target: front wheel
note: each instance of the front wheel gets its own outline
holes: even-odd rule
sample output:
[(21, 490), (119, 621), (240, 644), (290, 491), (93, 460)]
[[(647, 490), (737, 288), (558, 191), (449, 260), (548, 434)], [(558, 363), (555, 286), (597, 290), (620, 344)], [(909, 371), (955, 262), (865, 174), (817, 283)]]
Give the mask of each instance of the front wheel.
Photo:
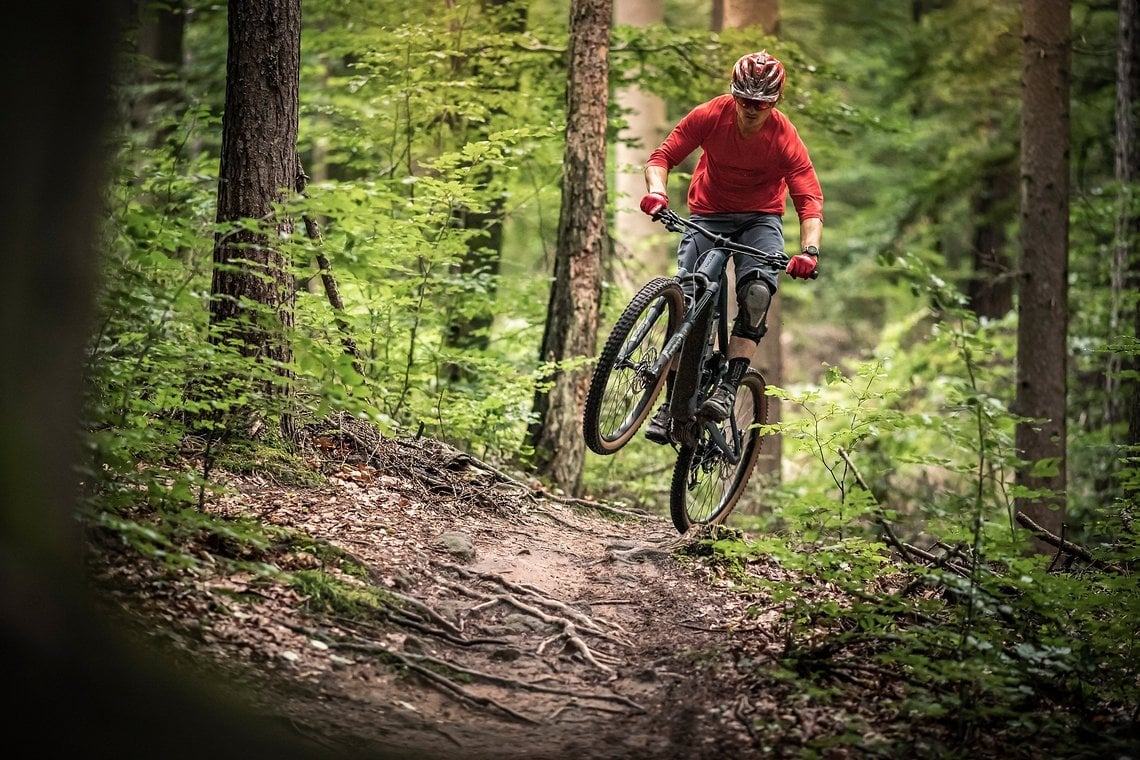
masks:
[(667, 371), (652, 372), (666, 343), (676, 330), (684, 310), (684, 295), (679, 283), (674, 279), (656, 278), (645, 285), (634, 297), (616, 322), (598, 358), (585, 403), (583, 429), (586, 444), (594, 452), (604, 455), (614, 454), (626, 445), (649, 414), (650, 407), (666, 381)]
[(714, 525), (724, 521), (738, 501), (749, 479), (762, 445), (759, 427), (767, 421), (768, 404), (763, 377), (752, 369), (745, 374), (737, 391), (733, 415), (717, 426), (727, 445), (728, 453), (722, 449), (706, 429), (694, 447), (682, 446), (672, 477), (670, 508), (674, 526), (682, 534), (695, 524)]

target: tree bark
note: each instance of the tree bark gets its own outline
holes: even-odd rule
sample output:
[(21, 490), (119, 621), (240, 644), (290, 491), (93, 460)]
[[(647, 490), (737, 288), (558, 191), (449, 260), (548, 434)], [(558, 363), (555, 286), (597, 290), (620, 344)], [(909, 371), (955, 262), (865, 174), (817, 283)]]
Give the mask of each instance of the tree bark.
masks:
[[(1048, 495), (1019, 497), (1016, 507), (1049, 531), (1061, 535), (1065, 512), (1066, 464), (1067, 337), (1070, 83), (1070, 0), (1022, 0), (1024, 35), (1022, 80), (1021, 163), (1020, 273), (1016, 411), (1031, 421), (1018, 423), (1014, 439), (1020, 456), (1028, 463), (1017, 471), (1017, 484), (1029, 489), (1047, 489)], [(1044, 554), (1051, 550), (1047, 543), (1033, 538), (1034, 549)]]
[(171, 760), (238, 757), (316, 758), (319, 753), (237, 704), (230, 690), (203, 687), (127, 635), (122, 621), (109, 618), (105, 601), (97, 602), (85, 573), (83, 532), (76, 518), (84, 346), (91, 337), (94, 293), (101, 251), (112, 107), (112, 77), (130, 10), (124, 0), (64, 2), (22, 6), (24, 30), (49, 30), (50, 34), (11, 34), (3, 51), (21, 65), (20, 74), (0, 78), (0, 102), (20, 107), (0, 109), (0, 163), (20, 179), (0, 185), (0, 256), (12, 297), (0, 299), (0, 339), (8, 359), (0, 367), (0, 579), (0, 649), (4, 654), (4, 680), (20, 697), (6, 705), (6, 721), (29, 738), (37, 755), (75, 758), (116, 752), (126, 758), (147, 747)]
[[(554, 276), (541, 352), (542, 362), (559, 362), (594, 356), (596, 349), (602, 261), (608, 244), (606, 206), (607, 197), (606, 144), (610, 34), (612, 23), (612, 0), (573, 0), (571, 7), (567, 123), (562, 197)], [(538, 472), (564, 491), (578, 495), (586, 450), (581, 429), (581, 412), (591, 375), (585, 368), (571, 370), (555, 369), (550, 390), (536, 390), (534, 407), (538, 420), (530, 429)]]
[[(465, 315), (457, 314), (450, 319), (445, 337), (447, 347), (463, 351), (487, 349), (490, 345), (490, 332), (495, 316), (494, 302), (501, 272), (503, 237), (503, 214), (507, 197), (501, 192), (490, 199), (485, 210), (477, 210), (462, 206), (453, 211), (453, 222), (464, 230), (478, 230), (480, 234), (470, 237), (464, 257), (454, 268), (455, 274), (466, 283), (482, 280), (482, 284), (470, 290), (476, 308)], [(526, 29), (527, 11), (525, 7), (510, 6), (507, 0), (482, 0), (482, 8), (500, 15), (499, 30), (506, 34), (520, 34)], [(479, 74), (484, 62), (457, 55), (452, 57), (452, 73), (459, 79), (469, 67), (473, 74)], [(443, 369), (443, 375), (452, 382), (474, 379), (462, 363), (448, 363)], [(463, 125), (467, 141), (486, 139), (490, 122), (479, 125)], [(477, 184), (489, 188), (495, 186), (495, 170), (487, 164), (477, 170)], [(501, 88), (519, 91), (519, 80), (507, 81), (501, 73), (496, 78)], [(492, 117), (502, 117), (503, 109), (493, 108)], [(497, 62), (491, 61), (489, 65), (496, 68)], [(466, 291), (459, 298), (468, 299)]]
[[(213, 283), (210, 316), (214, 339), (238, 345), (245, 356), (287, 364), (293, 359), (287, 332), (293, 325), (295, 286), (289, 260), (270, 241), (294, 233), (294, 220), (278, 217), (274, 205), (291, 195), (301, 173), (297, 151), (301, 19), (300, 0), (230, 0), (226, 95), (221, 156), (217, 217), (220, 227), (246, 218), (260, 221), (263, 227), (219, 232), (215, 238)], [(249, 308), (242, 303), (247, 300), (264, 309)], [(272, 230), (273, 238), (263, 230)]]

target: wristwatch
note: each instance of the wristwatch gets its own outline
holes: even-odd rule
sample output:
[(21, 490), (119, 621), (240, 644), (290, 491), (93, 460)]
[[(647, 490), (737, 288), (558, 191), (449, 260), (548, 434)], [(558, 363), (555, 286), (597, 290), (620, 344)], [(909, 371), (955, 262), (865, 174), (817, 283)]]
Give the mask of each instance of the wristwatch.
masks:
[(818, 258), (819, 254), (818, 248), (814, 245), (810, 245), (805, 247), (801, 250), (801, 254), (806, 254)]

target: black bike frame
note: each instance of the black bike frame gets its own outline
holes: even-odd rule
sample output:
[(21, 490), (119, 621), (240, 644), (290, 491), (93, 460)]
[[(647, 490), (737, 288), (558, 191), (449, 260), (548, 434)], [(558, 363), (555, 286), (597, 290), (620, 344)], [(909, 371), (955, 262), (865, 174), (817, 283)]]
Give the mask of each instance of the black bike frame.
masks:
[[(719, 376), (724, 368), (724, 357), (730, 337), (727, 315), (728, 302), (727, 273), (728, 259), (735, 253), (765, 257), (784, 267), (788, 258), (782, 254), (768, 253), (731, 241), (669, 211), (665, 211), (657, 218), (671, 231), (682, 232), (688, 227), (708, 238), (713, 244), (696, 263), (696, 271), (690, 272), (679, 266), (676, 276), (686, 294), (688, 308), (677, 331), (666, 344), (649, 374), (655, 378), (666, 372), (674, 357), (680, 354), (675, 383), (670, 402), (670, 412), (674, 422), (674, 430), (683, 445), (695, 446), (701, 435), (696, 431), (702, 428), (708, 432), (712, 441), (734, 465), (739, 457), (732, 452), (740, 446), (729, 446), (718, 424), (697, 419), (700, 387)], [(731, 416), (728, 424), (738, 445), (742, 435)], [(717, 366), (708, 366), (708, 358), (715, 355), (722, 359)], [(711, 333), (712, 315), (718, 315), (715, 335)], [(710, 348), (714, 339), (722, 351), (716, 355)], [(692, 331), (703, 329), (703, 334), (694, 335)]]

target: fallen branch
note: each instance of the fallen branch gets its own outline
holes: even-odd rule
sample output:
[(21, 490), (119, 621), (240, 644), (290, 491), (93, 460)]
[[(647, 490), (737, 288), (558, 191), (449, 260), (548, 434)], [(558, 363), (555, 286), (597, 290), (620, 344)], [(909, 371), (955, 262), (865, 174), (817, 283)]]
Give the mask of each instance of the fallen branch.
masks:
[(1022, 511), (1018, 511), (1015, 516), (1018, 523), (1029, 530), (1037, 537), (1062, 551), (1085, 561), (1094, 567), (1118, 573), (1122, 572), (1120, 568), (1114, 565), (1103, 562), (1095, 558), (1087, 549), (1054, 534), (1033, 520)]
[(909, 544), (905, 544), (907, 550), (916, 556), (933, 564), (934, 566), (949, 570), (958, 575), (966, 578), (970, 577), (970, 571), (952, 562), (946, 557), (939, 557), (918, 547)]

